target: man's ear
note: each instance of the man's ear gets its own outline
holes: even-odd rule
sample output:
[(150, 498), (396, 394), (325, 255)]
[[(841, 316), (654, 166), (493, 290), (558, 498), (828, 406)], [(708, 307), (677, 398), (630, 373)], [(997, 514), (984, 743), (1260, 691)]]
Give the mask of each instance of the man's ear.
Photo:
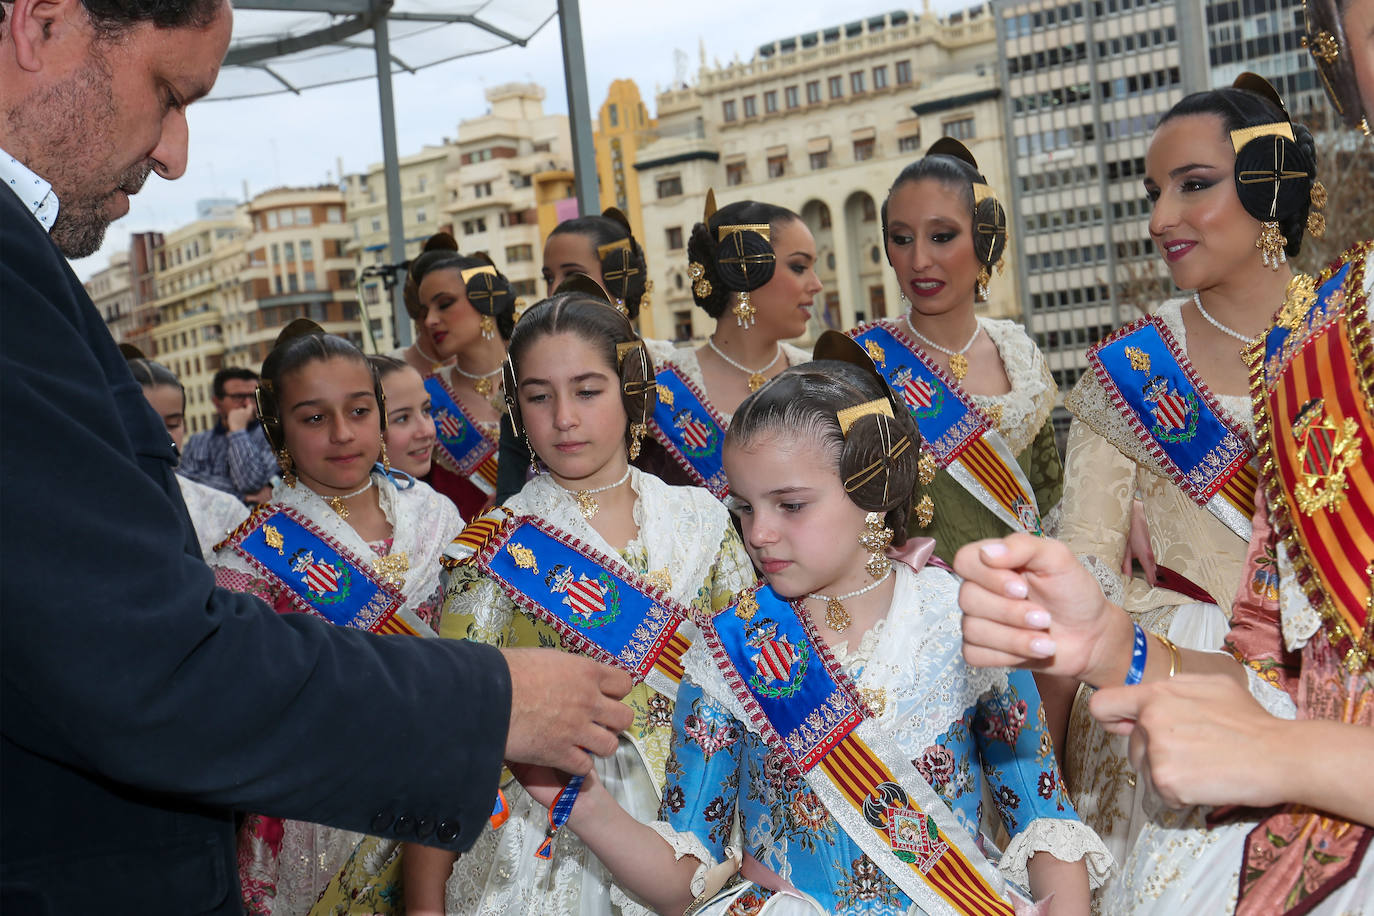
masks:
[(83, 56), (90, 31), (90, 19), (80, 0), (14, 0), (5, 18), (5, 25), (10, 40), (14, 43), (16, 61), (21, 69), (36, 73), (48, 66), (54, 52), (68, 53), (66, 46), (75, 39), (81, 43)]

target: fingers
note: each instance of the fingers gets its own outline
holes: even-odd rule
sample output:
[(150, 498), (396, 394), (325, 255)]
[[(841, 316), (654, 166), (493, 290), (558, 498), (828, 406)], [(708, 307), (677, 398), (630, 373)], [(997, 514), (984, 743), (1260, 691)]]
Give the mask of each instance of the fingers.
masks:
[[(1117, 723), (1138, 721), (1143, 707), (1154, 690), (1152, 686), (1132, 686), (1108, 687), (1100, 689), (1091, 697), (1089, 707), (1091, 714), (1106, 727)], [(1127, 731), (1117, 731), (1119, 735)]]
[(633, 686), (633, 682), (628, 673), (622, 670), (603, 665), (600, 665), (599, 681), (601, 692), (606, 696), (618, 701), (628, 695)]
[[(966, 612), (961, 622), (966, 660), (971, 664), (982, 666), (1023, 666), (1051, 658), (1058, 648), (1046, 631), (1001, 623), (999, 621), (976, 616)], [(984, 653), (998, 661), (983, 661)]]

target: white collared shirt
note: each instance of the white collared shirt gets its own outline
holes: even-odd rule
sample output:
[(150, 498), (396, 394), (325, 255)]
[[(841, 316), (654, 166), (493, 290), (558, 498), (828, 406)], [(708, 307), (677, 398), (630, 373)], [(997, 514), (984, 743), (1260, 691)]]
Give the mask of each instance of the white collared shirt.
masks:
[(18, 196), (23, 204), (34, 216), (46, 231), (50, 231), (58, 213), (59, 201), (49, 182), (45, 181), (12, 156), (0, 148), (0, 183), (7, 187)]

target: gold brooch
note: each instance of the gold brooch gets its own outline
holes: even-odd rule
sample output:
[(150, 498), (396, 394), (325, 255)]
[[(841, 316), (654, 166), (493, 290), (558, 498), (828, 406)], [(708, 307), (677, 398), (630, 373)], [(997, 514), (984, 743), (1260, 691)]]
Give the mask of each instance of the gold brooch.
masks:
[(735, 611), (736, 616), (743, 620), (748, 621), (752, 619), (759, 609), (758, 604), (753, 591), (742, 593), (738, 600)]
[(537, 575), (539, 571), (533, 551), (517, 543), (508, 545), (506, 549), (519, 568), (530, 570)]
[(405, 581), (404, 575), (409, 569), (408, 555), (405, 551), (384, 556), (375, 557), (372, 562), (374, 571), (383, 582), (399, 589), (404, 587)]
[(284, 540), (278, 529), (274, 526), (270, 525), (264, 525), (263, 530), (266, 543), (272, 548), (276, 549), (279, 555), (284, 555), (283, 550)]

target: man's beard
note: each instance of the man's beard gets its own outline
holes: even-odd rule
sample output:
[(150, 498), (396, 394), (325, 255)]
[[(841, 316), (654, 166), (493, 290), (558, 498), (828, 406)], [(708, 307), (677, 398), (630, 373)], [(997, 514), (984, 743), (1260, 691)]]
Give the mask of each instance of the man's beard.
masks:
[(112, 71), (104, 57), (93, 46), (85, 68), (7, 112), (12, 131), (28, 137), (28, 167), (51, 184), (58, 199), (58, 213), (49, 232), (51, 239), (68, 258), (79, 258), (95, 253), (101, 245), (110, 220), (105, 211), (117, 187), (131, 194), (140, 189), (152, 166), (146, 159), (130, 167), (101, 190), (84, 190), (102, 179), (91, 172), (110, 151), (118, 131), (118, 112), (112, 93)]

